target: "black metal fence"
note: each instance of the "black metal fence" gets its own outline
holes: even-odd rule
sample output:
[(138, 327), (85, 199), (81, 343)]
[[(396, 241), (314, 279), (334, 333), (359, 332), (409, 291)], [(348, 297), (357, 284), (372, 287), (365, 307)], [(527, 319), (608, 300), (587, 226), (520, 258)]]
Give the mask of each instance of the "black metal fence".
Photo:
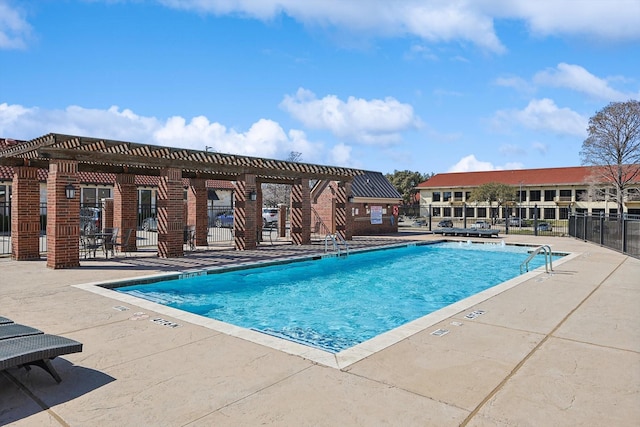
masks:
[(608, 215), (572, 214), (569, 219), (569, 234), (573, 237), (598, 244), (621, 252), (634, 257), (640, 258), (640, 216), (636, 216), (626, 215), (622, 217), (615, 215)]

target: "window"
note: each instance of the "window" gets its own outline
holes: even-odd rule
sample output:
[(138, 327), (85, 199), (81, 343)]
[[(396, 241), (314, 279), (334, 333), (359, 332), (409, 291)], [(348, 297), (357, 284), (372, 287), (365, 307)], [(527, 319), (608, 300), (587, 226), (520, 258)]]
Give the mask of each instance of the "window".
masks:
[(539, 190), (530, 190), (529, 193), (529, 200), (532, 201), (530, 202), (541, 201), (541, 191)]
[(528, 218), (533, 220), (536, 214), (537, 209), (535, 208), (528, 208)]
[(443, 192), (443, 201), (446, 202), (450, 201), (451, 199), (451, 194), (453, 194), (449, 191), (447, 192)]
[(443, 209), (443, 216), (446, 217), (451, 217), (451, 209), (450, 207), (446, 207), (444, 208)]
[(586, 189), (576, 189), (576, 201), (588, 201), (588, 193)]
[(474, 208), (472, 207), (466, 207), (465, 212), (465, 216), (468, 217), (474, 217)]
[(564, 207), (559, 209), (559, 219), (568, 219), (569, 217), (569, 208)]
[(456, 191), (455, 193), (454, 191), (454, 200), (457, 201), (462, 201), (462, 194), (464, 194), (460, 191)]
[(433, 192), (432, 199), (433, 202), (439, 202), (441, 199), (441, 193), (439, 192)]
[(627, 199), (630, 201), (636, 201), (640, 200), (640, 189), (638, 188), (631, 188), (627, 190)]
[(555, 219), (555, 212), (556, 212), (555, 208), (544, 208), (544, 219)]
[(479, 207), (478, 209), (477, 207), (477, 217), (480, 218), (486, 218), (487, 216), (487, 209), (483, 207)]
[(469, 200), (471, 196), (471, 192), (467, 191), (466, 193), (465, 191), (465, 200)]
[(556, 190), (545, 190), (544, 193), (544, 197), (545, 201), (554, 201), (556, 194)]
[(436, 217), (440, 217), (441, 215), (441, 209), (439, 207), (436, 207), (432, 208), (432, 216)]
[(559, 194), (561, 202), (562, 201), (571, 201), (571, 198), (572, 194), (571, 190), (559, 190)]
[(525, 202), (526, 200), (526, 190), (521, 190), (523, 191), (518, 190), (517, 193), (517, 198), (518, 202)]
[(98, 207), (98, 203), (96, 195), (96, 188), (82, 188), (81, 192), (82, 196), (81, 201), (82, 206), (89, 207), (87, 206)]
[(462, 217), (462, 207), (454, 207), (454, 217)]

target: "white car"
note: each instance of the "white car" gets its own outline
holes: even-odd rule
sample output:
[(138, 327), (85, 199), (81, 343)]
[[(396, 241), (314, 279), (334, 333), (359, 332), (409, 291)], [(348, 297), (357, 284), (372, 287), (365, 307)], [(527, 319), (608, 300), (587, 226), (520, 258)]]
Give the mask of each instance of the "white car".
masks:
[(479, 220), (472, 224), (471, 223), (471, 228), (474, 229), (489, 229), (491, 228), (491, 224), (488, 222), (483, 220)]
[(263, 227), (273, 226), (277, 223), (279, 210), (276, 208), (262, 208)]

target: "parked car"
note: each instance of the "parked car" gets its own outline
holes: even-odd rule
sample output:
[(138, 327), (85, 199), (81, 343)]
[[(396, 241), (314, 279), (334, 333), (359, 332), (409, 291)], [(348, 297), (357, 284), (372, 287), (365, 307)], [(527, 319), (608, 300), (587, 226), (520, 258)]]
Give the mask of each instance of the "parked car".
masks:
[(552, 231), (552, 225), (546, 222), (540, 222), (539, 224), (538, 222), (537, 230), (540, 231)]
[(521, 218), (517, 217), (513, 217), (509, 218), (509, 226), (516, 227), (522, 227), (523, 224), (521, 223), (523, 222)]
[(450, 219), (443, 219), (438, 223), (438, 227), (445, 228), (449, 228), (453, 227), (453, 221)]
[(82, 207), (80, 210), (80, 230), (85, 234), (92, 234), (101, 230), (101, 209), (93, 207)]
[(222, 227), (233, 227), (234, 219), (234, 215), (233, 211), (226, 211), (216, 216), (215, 225), (215, 226), (219, 228)]
[(474, 229), (489, 229), (491, 228), (491, 224), (489, 222), (482, 220), (477, 220), (475, 223), (471, 224), (471, 228)]
[(142, 229), (145, 231), (157, 231), (157, 219), (154, 217), (148, 217), (143, 220), (142, 225)]
[(263, 227), (272, 226), (273, 226), (277, 223), (278, 219), (278, 212), (279, 212), (277, 208), (262, 208)]

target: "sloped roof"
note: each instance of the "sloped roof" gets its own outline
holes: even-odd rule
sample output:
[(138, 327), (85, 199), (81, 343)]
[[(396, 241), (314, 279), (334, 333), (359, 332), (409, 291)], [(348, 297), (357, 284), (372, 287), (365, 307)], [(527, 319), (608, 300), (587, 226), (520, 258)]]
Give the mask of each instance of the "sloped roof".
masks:
[(420, 184), (415, 188), (431, 188), (474, 187), (491, 182), (498, 182), (515, 186), (564, 185), (578, 185), (586, 183), (593, 179), (596, 168), (588, 166), (582, 166), (578, 167), (544, 168), (534, 169), (508, 170), (493, 171), (471, 172), (442, 173), (434, 176), (428, 180)]
[(355, 197), (372, 198), (402, 199), (402, 197), (392, 184), (386, 179), (382, 173), (378, 172), (366, 171), (363, 175), (355, 176), (352, 182), (352, 194)]

